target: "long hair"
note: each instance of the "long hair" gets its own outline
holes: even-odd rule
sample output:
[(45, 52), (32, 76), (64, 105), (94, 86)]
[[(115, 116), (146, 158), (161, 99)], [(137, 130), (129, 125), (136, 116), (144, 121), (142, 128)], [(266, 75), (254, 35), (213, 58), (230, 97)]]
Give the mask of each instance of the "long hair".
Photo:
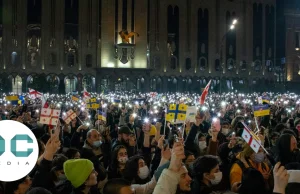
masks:
[(146, 179), (142, 179), (138, 176), (139, 166), (139, 160), (142, 159), (144, 160), (145, 159), (141, 156), (140, 156), (137, 155), (130, 158), (129, 159), (126, 164), (123, 174), (123, 178), (131, 182), (131, 183), (138, 184), (144, 184), (148, 182), (150, 180), (148, 176)]
[(118, 162), (119, 164), (118, 159), (118, 153), (121, 149), (125, 149), (127, 150), (125, 146), (121, 145), (118, 146), (113, 150), (111, 160), (111, 165), (110, 163), (109, 168), (113, 171), (117, 171), (118, 167)]
[(278, 162), (280, 161), (282, 165), (285, 165), (291, 162), (292, 162), (292, 153), (290, 149), (290, 145), (292, 136), (291, 134), (282, 134), (277, 141), (276, 148), (277, 155), (276, 160)]
[(242, 182), (239, 192), (239, 194), (265, 194), (266, 192), (264, 179), (262, 175), (258, 170), (252, 168), (248, 168), (243, 171)]

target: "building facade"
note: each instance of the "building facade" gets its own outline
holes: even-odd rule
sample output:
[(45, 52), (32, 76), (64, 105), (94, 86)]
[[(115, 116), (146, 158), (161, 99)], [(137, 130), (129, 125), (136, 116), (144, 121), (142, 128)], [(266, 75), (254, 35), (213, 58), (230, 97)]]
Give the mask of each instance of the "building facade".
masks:
[[(155, 91), (160, 92), (168, 91), (173, 92), (201, 92), (209, 80), (212, 80), (212, 89), (217, 92), (240, 90), (245, 92), (260, 91), (280, 90), (284, 87), (285, 77), (281, 62), (276, 56), (276, 0), (129, 0), (0, 0), (2, 13), (0, 17), (1, 27), (0, 37), (1, 53), (0, 89), (4, 92), (13, 91), (17, 93), (32, 88), (45, 92), (56, 93), (66, 93), (86, 89), (93, 92), (129, 90), (139, 92)], [(231, 23), (237, 19), (234, 29), (231, 29)]]
[(299, 87), (298, 82), (299, 84), (300, 78), (300, 2), (296, 0), (289, 0), (285, 2), (285, 7), (284, 11), (285, 17), (285, 23), (286, 35), (285, 33), (286, 39), (285, 49), (286, 55), (286, 78), (290, 85), (294, 85), (295, 87)]

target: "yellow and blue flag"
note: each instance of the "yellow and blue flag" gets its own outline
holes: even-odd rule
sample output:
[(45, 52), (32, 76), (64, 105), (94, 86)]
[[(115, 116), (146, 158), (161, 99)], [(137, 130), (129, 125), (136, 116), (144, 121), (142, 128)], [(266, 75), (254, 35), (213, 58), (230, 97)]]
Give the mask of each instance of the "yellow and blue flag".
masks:
[(96, 109), (100, 107), (100, 105), (97, 100), (97, 98), (91, 98), (87, 100), (86, 103), (86, 108), (91, 109)]
[(98, 110), (98, 120), (106, 121), (107, 114), (106, 113), (104, 110)]
[(270, 115), (270, 109), (268, 104), (265, 104), (261, 105), (257, 105), (253, 106), (253, 108), (254, 116), (257, 117), (263, 116)]
[(270, 98), (267, 96), (262, 96), (262, 102), (268, 104), (270, 104)]
[(8, 101), (13, 105), (18, 105), (19, 97), (15, 95), (11, 95), (13, 96), (6, 96), (6, 101)]
[(72, 94), (72, 99), (71, 97), (72, 101), (77, 102), (79, 101), (79, 98), (73, 95)]
[(166, 120), (170, 122), (183, 121), (187, 120), (186, 119), (187, 105), (183, 104), (171, 104), (169, 107), (168, 114), (167, 112)]

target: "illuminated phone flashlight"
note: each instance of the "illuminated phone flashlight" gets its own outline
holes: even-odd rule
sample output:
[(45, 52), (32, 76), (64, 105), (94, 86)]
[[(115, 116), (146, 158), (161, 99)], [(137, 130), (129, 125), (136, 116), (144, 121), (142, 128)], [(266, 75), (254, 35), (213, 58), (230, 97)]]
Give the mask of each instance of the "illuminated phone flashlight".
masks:
[(66, 114), (66, 112), (63, 112), (64, 117)]
[(208, 110), (207, 109), (207, 107), (203, 106), (202, 109), (204, 111)]
[(6, 116), (7, 114), (9, 113), (5, 111)]
[(221, 115), (221, 113), (217, 113), (217, 116), (220, 117)]
[(119, 104), (119, 108), (122, 108), (122, 104)]
[(8, 101), (7, 104), (10, 104), (10, 101)]
[(157, 122), (157, 119), (155, 118), (152, 120), (155, 122)]
[(134, 113), (131, 115), (135, 118), (138, 116), (136, 115), (138, 114)]
[(226, 106), (226, 102), (224, 101), (222, 101), (221, 104), (222, 107)]
[(84, 111), (84, 107), (81, 107), (81, 111)]
[(232, 136), (235, 136), (236, 135), (234, 131), (232, 134)]
[(139, 104), (137, 100), (135, 103), (137, 106)]
[(238, 113), (242, 112), (238, 109), (237, 112)]
[(86, 123), (86, 126), (90, 126), (90, 123)]
[(36, 109), (36, 113), (39, 113), (39, 111), (40, 110)]
[(89, 114), (88, 116), (89, 120), (91, 117)]
[(248, 123), (251, 123), (251, 120), (248, 120)]
[(246, 117), (247, 117), (247, 114), (243, 115)]
[(146, 123), (150, 122), (149, 121), (149, 118), (145, 118), (144, 121)]
[(215, 117), (211, 120), (214, 122), (217, 122), (218, 119)]

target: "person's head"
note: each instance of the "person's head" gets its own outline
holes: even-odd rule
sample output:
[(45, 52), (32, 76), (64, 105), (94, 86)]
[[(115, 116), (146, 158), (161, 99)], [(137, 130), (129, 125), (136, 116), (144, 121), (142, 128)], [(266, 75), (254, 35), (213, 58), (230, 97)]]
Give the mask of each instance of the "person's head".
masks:
[(134, 190), (131, 187), (131, 183), (128, 181), (124, 179), (110, 179), (105, 185), (103, 189), (103, 193), (108, 194), (134, 194)]
[(198, 145), (200, 150), (204, 150), (207, 146), (206, 139), (206, 137), (203, 133), (199, 132), (198, 135)]
[(5, 194), (24, 194), (28, 191), (31, 186), (32, 182), (29, 176), (27, 176), (23, 178), (16, 181), (6, 183), (5, 188)]
[(185, 155), (186, 157), (183, 161), (186, 166), (189, 167), (192, 163), (193, 165), (194, 160), (195, 162), (195, 157), (193, 153), (188, 151), (185, 151)]
[(277, 132), (273, 132), (270, 136), (272, 146), (275, 146), (277, 141), (280, 136), (281, 135)]
[(72, 185), (75, 189), (84, 190), (85, 188), (89, 188), (93, 186), (97, 185), (97, 173), (94, 169), (94, 165), (93, 164), (90, 160), (84, 159), (72, 159), (66, 161), (63, 166), (64, 171), (66, 178), (70, 181)]
[(51, 173), (52, 179), (55, 183), (56, 182), (62, 181), (66, 179), (65, 174), (63, 168), (64, 163), (69, 159), (65, 156), (61, 154), (57, 154), (59, 155), (56, 155), (52, 161), (52, 166)]
[(248, 168), (243, 171), (241, 186), (239, 190), (239, 193), (246, 194), (262, 194), (266, 193), (265, 187), (265, 183), (264, 178), (261, 173), (257, 170), (253, 168)]
[(295, 119), (294, 124), (294, 126), (297, 130), (299, 134), (300, 132), (300, 118), (296, 118), (298, 119)]
[(293, 135), (289, 134), (282, 134), (277, 141), (276, 148), (278, 155), (277, 160), (281, 162), (284, 165), (289, 164), (287, 163), (293, 162), (292, 159), (293, 156), (292, 155), (295, 150), (297, 150), (297, 141), (295, 137)]
[(260, 163), (264, 161), (265, 159), (265, 154), (262, 148), (260, 147), (258, 151), (258, 153), (255, 153), (253, 149), (247, 144), (244, 144), (243, 151), (240, 153), (246, 158), (251, 160), (256, 163)]
[(178, 188), (180, 191), (181, 192), (190, 192), (191, 190), (191, 184), (192, 180), (187, 169), (185, 165), (183, 165), (180, 170), (179, 172), (180, 176), (180, 179), (178, 184)]
[(137, 156), (130, 157), (125, 166), (125, 168), (123, 174), (123, 178), (136, 184), (144, 184), (148, 182), (149, 180), (149, 176), (150, 172), (149, 169), (142, 156)]
[(80, 159), (81, 157), (79, 150), (78, 150), (75, 148), (70, 148), (65, 152), (65, 156), (69, 159)]
[(294, 119), (290, 118), (289, 118), (286, 123), (288, 129), (294, 129), (295, 128), (294, 123)]
[(121, 145), (118, 146), (113, 150), (112, 155), (112, 167), (114, 168), (118, 168), (119, 165), (125, 165), (128, 160), (128, 156), (126, 147)]
[(205, 155), (205, 156), (197, 158), (194, 163), (193, 166), (193, 171), (194, 177), (195, 177), (200, 181), (201, 181), (207, 185), (214, 185), (219, 184), (222, 178), (222, 173), (219, 169), (219, 162), (217, 157), (210, 155)]
[(229, 131), (230, 127), (230, 123), (226, 121), (222, 122), (221, 125), (222, 133), (225, 135), (227, 135)]
[(125, 144), (128, 144), (130, 139), (130, 136), (132, 133), (129, 127), (125, 126), (123, 126), (119, 129), (118, 134), (118, 136), (120, 141)]
[(285, 124), (281, 123), (280, 123), (278, 124), (277, 124), (274, 130), (275, 132), (282, 133), (282, 131), (283, 131), (288, 128), (287, 127)]
[(102, 144), (101, 139), (100, 133), (95, 129), (92, 129), (88, 131), (87, 134), (87, 142), (91, 145), (97, 148), (99, 148), (101, 145)]

